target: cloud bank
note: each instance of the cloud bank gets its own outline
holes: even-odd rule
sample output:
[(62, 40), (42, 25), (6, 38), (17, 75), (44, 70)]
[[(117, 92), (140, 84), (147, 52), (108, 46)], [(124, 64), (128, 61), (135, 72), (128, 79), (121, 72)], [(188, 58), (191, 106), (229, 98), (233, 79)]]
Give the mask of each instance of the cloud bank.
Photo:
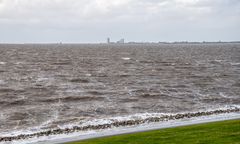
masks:
[(106, 37), (110, 37), (116, 40), (123, 37), (130, 41), (180, 41), (184, 40), (193, 41), (239, 40), (240, 36), (240, 0), (110, 0), (22, 0), (0, 0), (0, 42), (60, 42), (98, 42), (105, 41)]

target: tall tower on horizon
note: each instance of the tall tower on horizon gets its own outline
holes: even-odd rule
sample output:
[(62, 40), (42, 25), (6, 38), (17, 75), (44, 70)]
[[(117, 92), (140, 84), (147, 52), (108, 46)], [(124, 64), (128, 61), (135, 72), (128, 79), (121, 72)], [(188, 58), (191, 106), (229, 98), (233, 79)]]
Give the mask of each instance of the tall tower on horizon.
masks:
[(107, 40), (107, 44), (111, 43), (110, 42), (110, 38), (108, 36)]

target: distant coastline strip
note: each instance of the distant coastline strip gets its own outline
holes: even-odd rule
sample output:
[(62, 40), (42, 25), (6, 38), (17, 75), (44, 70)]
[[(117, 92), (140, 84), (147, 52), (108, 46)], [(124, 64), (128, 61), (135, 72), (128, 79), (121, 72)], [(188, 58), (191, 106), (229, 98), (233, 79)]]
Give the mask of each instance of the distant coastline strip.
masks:
[(127, 126), (140, 125), (138, 124), (149, 123), (158, 122), (171, 120), (175, 120), (180, 119), (197, 117), (204, 116), (209, 116), (209, 115), (229, 113), (240, 112), (240, 108), (236, 107), (235, 108), (231, 108), (222, 110), (217, 110), (202, 112), (195, 112), (176, 114), (168, 115), (164, 115), (157, 117), (150, 117), (143, 119), (132, 120), (116, 121), (111, 123), (105, 124), (93, 125), (79, 126), (75, 126), (71, 128), (57, 129), (50, 130), (46, 131), (29, 134), (23, 134), (15, 136), (4, 137), (0, 137), (0, 142), (4, 142), (18, 140), (28, 139), (36, 137), (47, 136), (52, 135), (65, 134), (83, 131), (94, 130), (106, 129), (116, 127)]

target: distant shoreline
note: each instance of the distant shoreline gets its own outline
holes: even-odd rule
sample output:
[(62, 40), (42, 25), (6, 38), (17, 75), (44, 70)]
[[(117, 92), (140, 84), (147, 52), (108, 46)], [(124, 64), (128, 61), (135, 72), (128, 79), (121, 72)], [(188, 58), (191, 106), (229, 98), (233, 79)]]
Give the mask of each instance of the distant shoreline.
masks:
[(80, 43), (76, 42), (77, 43), (73, 42), (74, 43), (68, 42), (49, 42), (51, 43), (46, 42), (34, 43), (29, 42), (25, 43), (16, 43), (0, 42), (0, 45), (99, 45), (97, 44), (104, 45), (119, 45), (136, 44), (148, 44), (152, 45), (151, 44), (155, 45), (162, 44), (240, 44), (240, 41), (230, 41), (214, 42), (214, 41), (212, 42), (208, 41), (210, 42), (205, 41), (201, 42), (189, 42), (186, 41), (182, 42), (134, 42), (118, 43), (108, 43), (110, 44), (106, 43), (84, 43), (78, 42)]

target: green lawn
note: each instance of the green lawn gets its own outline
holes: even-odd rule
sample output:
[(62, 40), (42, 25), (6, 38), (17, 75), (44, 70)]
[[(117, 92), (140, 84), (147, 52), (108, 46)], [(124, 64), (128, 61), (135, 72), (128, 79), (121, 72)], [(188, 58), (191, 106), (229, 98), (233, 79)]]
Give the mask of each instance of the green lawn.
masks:
[(163, 129), (145, 132), (136, 133), (132, 134), (127, 134), (108, 137), (92, 139), (78, 142), (72, 142), (67, 144), (240, 144), (240, 120), (228, 120), (230, 121), (225, 121), (210, 123), (201, 124), (181, 127)]

